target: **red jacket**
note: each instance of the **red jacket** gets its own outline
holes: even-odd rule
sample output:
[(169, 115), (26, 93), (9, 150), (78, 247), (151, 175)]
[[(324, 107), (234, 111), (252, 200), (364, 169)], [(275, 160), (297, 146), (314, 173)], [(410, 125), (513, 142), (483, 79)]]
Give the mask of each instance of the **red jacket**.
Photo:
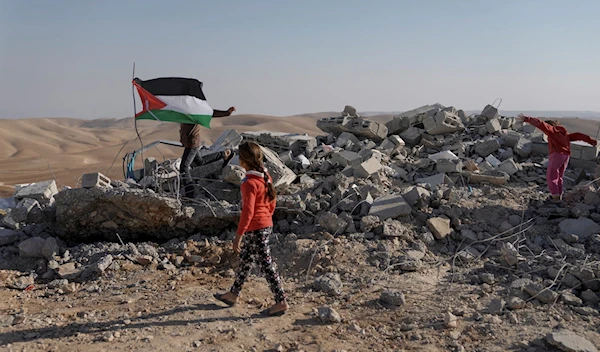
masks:
[(596, 147), (597, 141), (587, 135), (580, 133), (568, 133), (565, 127), (561, 126), (553, 126), (537, 118), (529, 117), (525, 117), (524, 121), (536, 127), (548, 136), (548, 142), (550, 154), (557, 152), (558, 153), (567, 155), (571, 155), (570, 146), (570, 141), (584, 141)]
[(269, 200), (267, 196), (267, 188), (263, 174), (255, 171), (250, 171), (246, 173), (246, 177), (242, 182), (241, 186), (242, 202), (242, 210), (237, 231), (237, 235), (242, 235), (246, 232), (256, 230), (273, 226), (272, 216), (275, 210), (276, 204), (276, 200)]

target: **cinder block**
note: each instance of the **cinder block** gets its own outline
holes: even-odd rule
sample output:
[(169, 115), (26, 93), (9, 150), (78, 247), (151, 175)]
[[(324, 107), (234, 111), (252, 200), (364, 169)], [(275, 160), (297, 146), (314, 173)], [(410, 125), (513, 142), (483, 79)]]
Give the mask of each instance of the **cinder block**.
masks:
[(439, 173), (458, 173), (462, 171), (463, 165), (463, 164), (461, 160), (453, 160), (441, 159), (443, 160), (438, 160), (436, 163), (436, 171)]
[(375, 158), (370, 158), (364, 162), (354, 169), (354, 177), (359, 178), (366, 178), (382, 169), (381, 163)]
[(495, 118), (492, 119), (486, 122), (486, 126), (488, 133), (496, 133), (500, 131), (502, 127), (500, 122), (499, 119)]
[(482, 111), (480, 115), (490, 120), (495, 118), (498, 117), (498, 109), (490, 105), (486, 105)]
[(49, 205), (53, 200), (53, 196), (58, 193), (58, 189), (55, 180), (50, 180), (41, 182), (28, 184), (18, 189), (14, 196), (17, 201), (26, 198), (34, 199), (38, 201), (42, 205)]
[(415, 127), (411, 127), (401, 133), (400, 136), (408, 145), (412, 146), (416, 145), (421, 141), (421, 137), (424, 132), (424, 130)]
[(333, 163), (337, 163), (343, 167), (350, 166), (354, 167), (359, 166), (362, 162), (362, 157), (359, 153), (343, 150), (344, 151), (337, 152), (332, 155), (331, 159)]
[(520, 168), (518, 164), (512, 159), (507, 159), (501, 163), (498, 168), (499, 170), (504, 172), (508, 174), (508, 175), (512, 175), (520, 171)]
[(411, 214), (412, 210), (410, 206), (404, 199), (401, 195), (385, 195), (374, 200), (369, 211), (369, 215), (378, 216), (381, 220), (385, 220), (391, 218), (395, 218), (401, 216), (405, 216)]
[(83, 174), (81, 182), (82, 182), (82, 188), (112, 188), (110, 179), (104, 175), (98, 172), (94, 173)]
[(486, 157), (490, 154), (496, 152), (500, 147), (500, 145), (497, 139), (491, 139), (478, 144), (475, 148), (475, 152), (482, 157)]

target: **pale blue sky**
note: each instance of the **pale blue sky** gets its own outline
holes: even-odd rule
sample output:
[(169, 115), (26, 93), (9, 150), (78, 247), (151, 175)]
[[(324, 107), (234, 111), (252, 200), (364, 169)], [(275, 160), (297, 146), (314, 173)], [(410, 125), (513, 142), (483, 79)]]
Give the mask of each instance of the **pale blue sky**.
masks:
[(229, 0), (214, 1), (52, 0), (0, 0), (0, 118), (43, 117), (126, 117), (132, 115), (131, 78), (132, 63), (136, 61), (136, 75), (143, 79), (165, 76), (194, 77), (204, 82), (204, 90), (210, 105), (217, 109), (235, 105), (240, 113), (256, 113), (280, 115), (322, 111), (341, 111), (346, 104), (354, 105), (360, 111), (398, 111), (436, 102), (465, 109), (479, 109), (499, 97), (503, 98), (502, 108), (514, 110), (600, 110), (600, 0), (417, 0), (411, 1), (395, 0), (307, 0), (303, 1)]

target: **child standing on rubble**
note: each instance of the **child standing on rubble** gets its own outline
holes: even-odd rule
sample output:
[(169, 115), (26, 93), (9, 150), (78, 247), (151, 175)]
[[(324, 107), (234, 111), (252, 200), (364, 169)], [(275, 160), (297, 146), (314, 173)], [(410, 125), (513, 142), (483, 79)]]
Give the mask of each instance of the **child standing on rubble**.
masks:
[(222, 294), (217, 294), (213, 296), (231, 307), (236, 304), (243, 285), (246, 280), (255, 261), (259, 264), (275, 297), (276, 304), (266, 312), (270, 315), (283, 315), (289, 308), (281, 282), (270, 253), (269, 238), (273, 231), (273, 224), (272, 217), (276, 204), (276, 192), (271, 178), (263, 164), (263, 154), (259, 145), (252, 142), (246, 142), (240, 145), (238, 153), (240, 164), (246, 171), (246, 176), (241, 183), (242, 205), (242, 210), (238, 227), (233, 244), (233, 248), (236, 253), (240, 253), (241, 262), (234, 283), (229, 292)]
[(562, 200), (563, 188), (563, 177), (567, 167), (571, 153), (570, 146), (570, 141), (584, 141), (594, 146), (598, 145), (596, 140), (582, 133), (568, 133), (565, 127), (561, 126), (557, 120), (551, 120), (543, 121), (540, 119), (519, 114), (518, 117), (519, 120), (530, 124), (536, 127), (548, 136), (549, 158), (547, 169), (547, 179), (548, 187), (551, 193), (553, 202), (558, 203)]

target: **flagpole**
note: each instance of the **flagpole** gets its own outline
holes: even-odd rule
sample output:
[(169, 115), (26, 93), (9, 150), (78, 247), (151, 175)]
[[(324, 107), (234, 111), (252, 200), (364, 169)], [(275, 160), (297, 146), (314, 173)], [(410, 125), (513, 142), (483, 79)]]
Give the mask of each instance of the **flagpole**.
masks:
[(132, 82), (132, 93), (134, 112), (134, 124), (135, 130), (141, 145), (142, 166), (145, 162), (144, 155), (143, 149), (144, 151), (144, 145), (140, 134), (137, 125), (137, 120), (136, 116), (137, 110), (136, 106), (135, 93), (135, 87), (133, 83), (133, 81), (135, 78), (135, 62), (133, 63)]

